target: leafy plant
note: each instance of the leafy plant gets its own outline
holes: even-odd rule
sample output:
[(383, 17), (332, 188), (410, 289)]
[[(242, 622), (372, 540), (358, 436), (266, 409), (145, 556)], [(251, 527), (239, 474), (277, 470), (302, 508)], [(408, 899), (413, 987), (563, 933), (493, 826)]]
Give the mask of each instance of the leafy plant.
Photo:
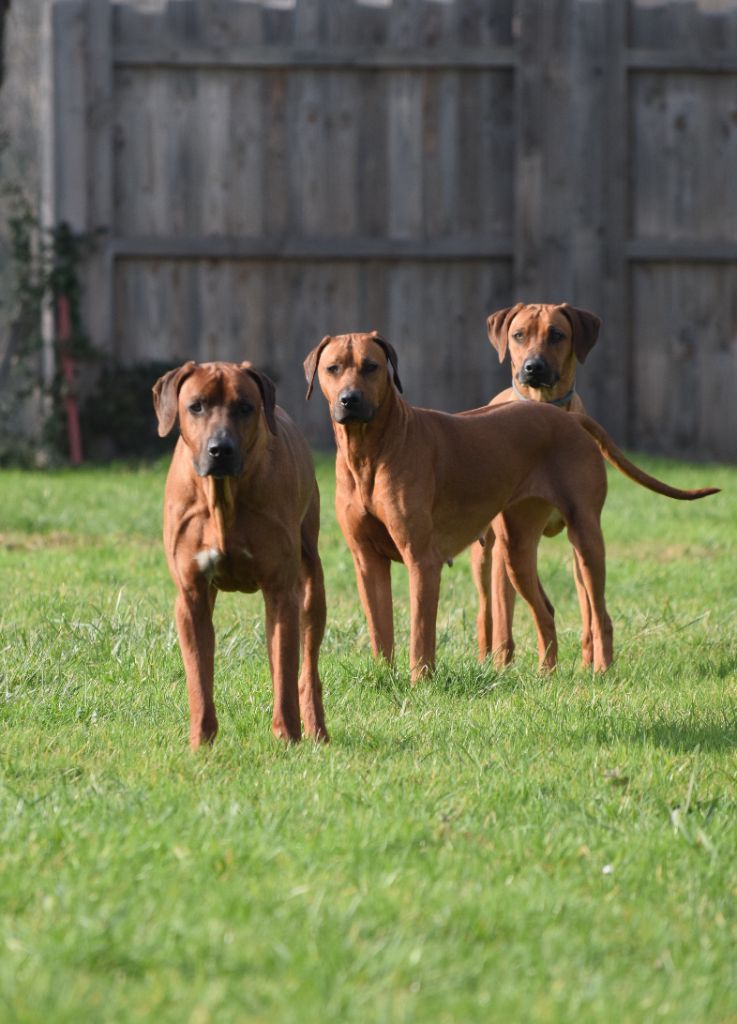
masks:
[(19, 185), (13, 184), (5, 189), (9, 212), (7, 220), (11, 265), (12, 285), (8, 313), (9, 325), (5, 350), (0, 356), (0, 464), (23, 464), (61, 461), (66, 455), (63, 402), (64, 386), (59, 370), (58, 345), (55, 339), (45, 361), (46, 341), (42, 327), (45, 308), (54, 317), (59, 298), (64, 295), (69, 303), (70, 335), (64, 346), (75, 361), (92, 359), (93, 351), (82, 324), (79, 266), (91, 242), (91, 236), (74, 233), (64, 221), (50, 229), (43, 228), (31, 201)]

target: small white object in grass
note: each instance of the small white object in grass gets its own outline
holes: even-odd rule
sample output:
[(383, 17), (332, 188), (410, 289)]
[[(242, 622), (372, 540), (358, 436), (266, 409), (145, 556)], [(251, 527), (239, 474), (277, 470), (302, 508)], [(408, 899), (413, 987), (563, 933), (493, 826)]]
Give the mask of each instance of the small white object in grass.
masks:
[(602, 874), (609, 875), (613, 874), (614, 868), (612, 864), (605, 864), (602, 869)]

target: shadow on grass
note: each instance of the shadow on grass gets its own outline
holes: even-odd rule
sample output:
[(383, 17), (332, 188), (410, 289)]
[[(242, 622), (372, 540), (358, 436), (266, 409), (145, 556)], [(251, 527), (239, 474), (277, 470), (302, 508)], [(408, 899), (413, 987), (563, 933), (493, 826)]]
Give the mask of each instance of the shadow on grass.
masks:
[(629, 742), (660, 747), (676, 752), (691, 752), (698, 749), (704, 752), (720, 753), (737, 749), (737, 722), (714, 716), (705, 720), (695, 722), (673, 721), (663, 720), (634, 727), (628, 739)]
[(427, 695), (450, 694), (470, 699), (481, 698), (497, 690), (511, 691), (530, 678), (540, 678), (537, 673), (532, 673), (522, 666), (514, 666), (500, 670), (495, 668), (490, 661), (481, 664), (474, 659), (440, 658), (433, 675), (413, 685), (410, 680), (408, 659), (400, 654), (394, 665), (370, 656), (337, 659), (331, 671), (323, 672), (324, 678), (331, 674), (342, 688), (355, 694), (356, 687), (380, 695), (387, 695), (400, 707), (410, 695)]

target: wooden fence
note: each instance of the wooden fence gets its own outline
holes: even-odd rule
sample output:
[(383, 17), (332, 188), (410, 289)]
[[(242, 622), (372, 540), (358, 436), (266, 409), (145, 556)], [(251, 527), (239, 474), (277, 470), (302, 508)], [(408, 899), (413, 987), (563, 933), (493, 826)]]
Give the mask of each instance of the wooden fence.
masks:
[(171, 0), (143, 6), (117, 0), (57, 0), (51, 5), (45, 211), (50, 223), (65, 219), (77, 230), (105, 230), (84, 277), (87, 325), (97, 347), (123, 361), (252, 358), (277, 379), (279, 400), (319, 444), (330, 437), (322, 399), (304, 404), (303, 356), (326, 333), (379, 328), (396, 344), (409, 400), (450, 410), (486, 402), (508, 380), (486, 340), (485, 315), (515, 301), (568, 301), (600, 313), (606, 327), (579, 378), (590, 411), (630, 446), (690, 456), (737, 459), (737, 406), (731, 394), (737, 373), (737, 0)]

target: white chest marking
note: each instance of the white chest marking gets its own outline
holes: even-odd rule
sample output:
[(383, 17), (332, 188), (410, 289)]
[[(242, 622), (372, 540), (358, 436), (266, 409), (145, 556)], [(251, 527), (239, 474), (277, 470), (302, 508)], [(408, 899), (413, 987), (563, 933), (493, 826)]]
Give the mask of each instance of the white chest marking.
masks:
[(208, 581), (214, 576), (220, 563), (224, 557), (222, 552), (214, 548), (204, 549), (197, 553), (194, 557), (201, 572), (207, 577)]

